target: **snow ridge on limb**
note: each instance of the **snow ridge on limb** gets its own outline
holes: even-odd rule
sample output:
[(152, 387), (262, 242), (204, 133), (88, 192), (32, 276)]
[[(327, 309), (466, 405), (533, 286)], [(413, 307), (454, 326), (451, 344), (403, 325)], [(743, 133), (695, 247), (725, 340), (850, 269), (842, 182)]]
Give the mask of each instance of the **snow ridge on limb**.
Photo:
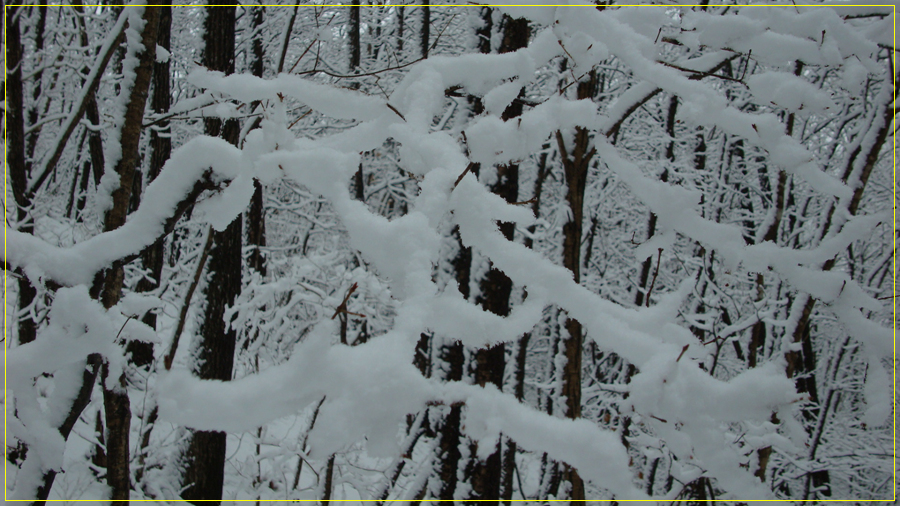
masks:
[[(581, 421), (573, 445), (553, 445), (549, 431), (532, 440), (506, 418), (478, 408), (492, 405), (532, 411), (499, 393), (452, 384), (447, 386), (454, 395), (441, 394), (436, 384), (420, 378), (409, 360), (419, 335), (427, 329), (445, 329), (447, 321), (469, 321), (473, 331), (455, 333), (466, 344), (485, 346), (485, 333), (476, 327), (491, 325), (492, 341), (513, 339), (537, 319), (546, 302), (554, 302), (584, 323), (600, 345), (623, 356), (643, 371), (634, 378), (646, 385), (645, 396), (635, 396), (632, 406), (636, 413), (675, 421), (689, 428), (677, 432), (715, 441), (704, 445), (695, 439), (678, 456), (688, 459), (695, 455), (702, 462), (720, 462), (729, 473), (731, 493), (759, 492), (752, 475), (741, 471), (739, 457), (721, 435), (721, 423), (734, 420), (730, 407), (660, 402), (667, 397), (678, 399), (688, 390), (700, 398), (742, 398), (751, 391), (756, 402), (742, 405), (741, 418), (765, 421), (772, 411), (798, 400), (790, 380), (762, 368), (725, 383), (701, 371), (694, 360), (706, 355), (699, 347), (688, 349), (682, 361), (683, 346), (694, 339), (688, 330), (669, 322), (685, 293), (651, 309), (639, 312), (606, 301), (574, 283), (570, 272), (520, 245), (507, 241), (497, 229), (494, 221), (533, 222), (530, 210), (509, 205), (470, 176), (453, 187), (466, 162), (455, 139), (446, 135), (419, 133), (428, 123), (415, 120), (411, 123), (397, 123), (392, 129), (403, 141), (424, 140), (405, 145), (407, 157), (414, 153), (425, 174), (421, 192), (409, 214), (391, 221), (370, 212), (365, 206), (351, 198), (347, 185), (359, 162), (357, 154), (298, 140), (256, 157), (255, 170), (268, 173), (276, 170), (329, 199), (349, 232), (351, 244), (389, 281), (399, 304), (394, 331), (349, 349), (324, 345), (330, 326), (320, 326), (315, 339), (300, 345), (290, 363), (233, 384), (202, 382), (177, 372), (170, 376), (160, 400), (164, 418), (203, 429), (244, 429), (270, 421), (272, 413), (285, 415), (325, 396), (327, 400), (320, 415), (331, 422), (317, 424), (321, 451), (324, 456), (366, 436), (373, 449), (394, 446), (394, 429), (406, 413), (418, 411), (427, 402), (474, 402), (475, 436), (501, 432), (522, 437), (530, 449), (549, 452), (560, 460), (590, 469), (591, 460), (582, 449), (590, 448), (616, 463), (625, 450), (612, 433)], [(435, 227), (439, 218), (451, 214), (465, 243), (478, 248), (509, 276), (529, 290), (529, 302), (502, 325), (451, 289), (439, 294), (430, 274), (439, 254), (440, 239)], [(588, 474), (596, 485), (630, 497), (644, 497), (640, 491), (621, 488), (626, 465), (617, 473)], [(290, 397), (278, 400), (278, 411), (259, 404), (252, 382), (270, 381), (266, 391), (291, 391)], [(352, 424), (350, 413), (377, 401), (377, 414), (366, 426)], [(432, 93), (437, 73), (433, 71), (414, 73), (430, 86), (407, 85), (408, 93)], [(544, 430), (565, 422), (534, 412), (526, 425)], [(201, 397), (222, 399), (218, 409), (191, 412), (188, 407)], [(274, 125), (263, 136), (284, 133), (280, 126)], [(690, 420), (699, 413), (706, 421), (696, 426)], [(362, 393), (355, 381), (366, 376)], [(661, 377), (656, 370), (669, 371)], [(244, 415), (235, 414), (236, 405)]]
[[(16, 416), (10, 418), (9, 435), (27, 445), (29, 450), (11, 491), (12, 498), (22, 500), (34, 499), (46, 473), (61, 470), (67, 437), (72, 426), (65, 427), (65, 423), (72, 423), (69, 410), (82, 388), (81, 378), (88, 366), (86, 359), (93, 354), (98, 354), (105, 358), (110, 371), (111, 384), (120, 376), (125, 366), (124, 347), (116, 342), (120, 339), (136, 339), (149, 342), (157, 340), (156, 333), (139, 320), (124, 315), (144, 312), (157, 302), (151, 297), (128, 296), (108, 310), (90, 296), (85, 285), (57, 290), (49, 315), (49, 325), (41, 330), (40, 339), (7, 350), (7, 361), (15, 366), (8, 369), (6, 378), (10, 402), (16, 406)], [(42, 394), (39, 379), (44, 373), (52, 373), (55, 380), (53, 392), (48, 397)], [(44, 407), (37, 400), (42, 398), (47, 401)]]
[[(210, 188), (236, 178), (240, 172), (240, 150), (222, 140), (208, 137), (197, 137), (176, 150), (159, 175), (148, 187), (139, 209), (129, 216), (126, 224), (115, 230), (102, 233), (68, 248), (54, 246), (34, 236), (6, 228), (7, 240), (7, 262), (22, 269), (34, 282), (49, 280), (70, 286), (90, 283), (95, 273), (115, 261), (138, 253), (160, 237), (186, 197), (193, 195), (195, 199), (200, 193), (193, 191), (209, 171)], [(233, 198), (229, 205), (216, 209), (222, 214), (210, 217), (220, 221), (239, 216), (243, 209), (241, 201)], [(249, 198), (243, 193), (235, 192), (236, 196)]]
[[(715, 125), (732, 134), (740, 136), (769, 152), (773, 162), (804, 179), (817, 190), (826, 194), (844, 198), (851, 194), (851, 189), (832, 176), (822, 172), (812, 155), (796, 140), (785, 134), (779, 120), (772, 114), (752, 114), (741, 112), (729, 105), (717, 90), (707, 84), (692, 80), (671, 66), (657, 60), (653, 41), (630, 25), (626, 13), (636, 8), (622, 8), (606, 12), (579, 6), (555, 8), (552, 24), (566, 27), (570, 39), (577, 35), (591, 41), (582, 47), (601, 46), (630, 66), (635, 75), (665, 91), (675, 94), (684, 100), (683, 115), (688, 119), (699, 124)], [(694, 13), (689, 14), (713, 20), (708, 24), (698, 22), (686, 15), (683, 23), (686, 29), (694, 26), (696, 33), (687, 32), (685, 43), (696, 46), (703, 43), (732, 51), (757, 47), (758, 51), (772, 44), (773, 36), (781, 44), (796, 47), (799, 52), (793, 59), (802, 58), (806, 61), (834, 63), (834, 53), (860, 54), (873, 71), (878, 67), (865, 55), (877, 48), (869, 42), (846, 34), (851, 33), (834, 13), (822, 15), (840, 36), (824, 45), (801, 37), (779, 34), (766, 30), (768, 24), (753, 19), (741, 9), (740, 15), (716, 16)], [(517, 15), (529, 17), (537, 23), (548, 24), (546, 15), (529, 16), (527, 9)], [(738, 39), (747, 39), (746, 44), (733, 48), (728, 44)], [(575, 60), (589, 59), (586, 50), (574, 55)], [(802, 19), (804, 26), (809, 25), (808, 12)], [(789, 73), (784, 73), (783, 79), (790, 79)], [(722, 41), (718, 33), (727, 34)], [(785, 57), (780, 49), (774, 52)]]

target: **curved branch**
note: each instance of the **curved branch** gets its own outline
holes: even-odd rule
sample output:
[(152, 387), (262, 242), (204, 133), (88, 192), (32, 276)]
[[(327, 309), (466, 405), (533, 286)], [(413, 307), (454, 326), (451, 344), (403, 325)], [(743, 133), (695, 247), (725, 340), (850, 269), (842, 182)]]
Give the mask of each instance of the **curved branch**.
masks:
[[(147, 189), (141, 207), (128, 217), (127, 222), (120, 228), (100, 234), (68, 248), (53, 246), (34, 236), (7, 228), (7, 248), (5, 262), (13, 268), (19, 268), (33, 279), (52, 280), (62, 286), (90, 284), (94, 274), (115, 262), (128, 262), (138, 257), (141, 251), (171, 232), (182, 215), (195, 204), (205, 190), (224, 190), (222, 185), (237, 176), (241, 150), (220, 139), (199, 136), (179, 149), (166, 164), (160, 174)], [(240, 213), (241, 205), (232, 207)]]

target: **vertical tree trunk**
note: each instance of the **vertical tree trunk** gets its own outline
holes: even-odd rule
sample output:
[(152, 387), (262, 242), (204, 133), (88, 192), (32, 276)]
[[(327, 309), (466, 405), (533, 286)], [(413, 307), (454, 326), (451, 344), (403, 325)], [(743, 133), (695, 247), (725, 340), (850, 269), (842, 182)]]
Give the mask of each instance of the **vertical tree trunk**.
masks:
[[(42, 83), (43, 69), (37, 71), (33, 78), (32, 97), (33, 101), (29, 109), (28, 118), (28, 122), (31, 126), (37, 124), (39, 112), (39, 102), (42, 92)], [(46, 24), (47, 5), (37, 5), (38, 13), (38, 19), (35, 31), (35, 53), (40, 53), (44, 47), (44, 35)], [(27, 153), (29, 159), (33, 157), (41, 127), (37, 126), (28, 136), (27, 143)]]
[[(458, 469), (462, 455), (459, 448), (461, 440), (461, 405), (452, 405), (438, 428), (440, 440), (439, 445), (439, 456), (440, 468), (438, 474), (441, 486), (439, 496), (440, 500), (453, 500), (458, 480)], [(441, 380), (449, 382), (462, 380), (465, 358), (462, 344), (457, 341), (440, 346), (438, 355), (438, 359), (444, 363), (444, 376)], [(456, 227), (451, 233), (459, 248), (457, 254), (451, 263), (461, 294), (467, 300), (470, 294), (469, 283), (472, 259), (472, 249), (463, 246)]]
[[(201, 328), (196, 374), (203, 379), (231, 380), (237, 332), (224, 320), (225, 307), (232, 305), (241, 288), (241, 272), (242, 220), (236, 219), (222, 232), (213, 232), (213, 243), (208, 259), (209, 281), (206, 287), (206, 310)], [(221, 500), (226, 452), (226, 434), (222, 432), (193, 431), (186, 453), (182, 498), (198, 504), (204, 499), (217, 504)], [(235, 7), (208, 7), (204, 30), (203, 64), (208, 68), (230, 74), (234, 73), (235, 35)], [(238, 145), (239, 123), (233, 119), (225, 121), (213, 118), (203, 121), (207, 135), (222, 137), (229, 142)]]
[[(571, 211), (571, 219), (563, 225), (563, 265), (573, 273), (574, 282), (580, 283), (581, 245), (583, 230), (583, 203), (589, 165), (596, 151), (590, 147), (590, 136), (587, 129), (576, 127), (571, 154), (567, 149), (561, 133), (557, 131), (557, 141), (563, 163), (567, 188), (566, 199)], [(568, 318), (565, 325), (567, 335), (563, 343), (566, 364), (562, 373), (562, 393), (566, 399), (566, 417), (572, 419), (581, 418), (581, 388), (583, 341), (583, 331), (580, 322), (574, 319)], [(576, 469), (564, 464), (562, 478), (571, 484), (570, 499), (576, 501), (585, 499), (583, 482)], [(592, 70), (586, 80), (578, 83), (577, 90), (577, 99), (594, 98), (598, 80), (596, 73)]]
[[(113, 206), (105, 215), (104, 231), (115, 230), (124, 224), (131, 199), (135, 175), (139, 161), (139, 145), (145, 108), (156, 51), (158, 23), (161, 7), (153, 5), (144, 8), (143, 19), (145, 25), (141, 34), (141, 47), (137, 56), (139, 62), (134, 71), (135, 75), (120, 133), (121, 155), (114, 169), (119, 176), (119, 185), (112, 193)], [(108, 364), (104, 363), (101, 369), (101, 376), (103, 380), (104, 406), (107, 424), (106, 436), (107, 482), (112, 492), (111, 499), (115, 501), (129, 501), (131, 482), (129, 448), (131, 409), (124, 374), (114, 380), (115, 385), (110, 389), (107, 379), (109, 372)], [(120, 300), (124, 278), (124, 271), (122, 262), (114, 262), (111, 268), (102, 273), (103, 285), (100, 295), (104, 307), (111, 308)]]
[(330, 504), (333, 485), (334, 464), (335, 456), (333, 453), (327, 461), (326, 466), (324, 489), (323, 497), (321, 501), (322, 506), (327, 506)]
[[(97, 130), (92, 130), (87, 133), (89, 146), (90, 160), (94, 178), (94, 184), (98, 185), (103, 174), (105, 164), (102, 143), (101, 131)], [(85, 115), (94, 127), (99, 128), (100, 124), (99, 110), (95, 96), (91, 95), (86, 105)], [(88, 34), (83, 19), (78, 17), (79, 27), (80, 43), (83, 48), (87, 48), (89, 44)], [(82, 14), (84, 10), (81, 4), (81, 0), (77, 0), (74, 2), (76, 12)], [(88, 75), (90, 69), (86, 66), (82, 71), (84, 75)], [(84, 196), (80, 201), (79, 210), (83, 209)], [(85, 185), (82, 185), (81, 191), (86, 191)]]
[[(488, 458), (484, 461), (473, 459), (470, 472), (472, 489), (471, 499), (499, 499), (503, 480), (502, 437)], [(501, 271), (492, 267), (479, 281), (480, 294), (474, 302), (490, 312), (504, 317), (509, 315), (512, 280)], [(477, 350), (475, 354), (474, 380), (480, 387), (492, 382), (498, 389), (503, 389), (503, 381), (505, 365), (505, 345), (501, 343), (491, 348)], [(527, 46), (530, 33), (527, 19), (513, 19), (505, 15), (502, 22), (503, 37), (499, 49), (499, 53), (507, 53)], [(518, 201), (519, 179), (519, 164), (510, 164), (498, 166), (496, 183), (489, 189), (510, 203)], [(517, 100), (510, 104), (501, 116), (501, 120), (508, 121), (520, 116), (523, 110), (522, 102)], [(507, 240), (513, 240), (515, 225), (511, 223), (500, 223), (501, 232)], [(486, 17), (491, 15), (490, 9), (485, 9)]]
[[(787, 175), (784, 170), (779, 170), (776, 190), (774, 195), (775, 207), (774, 218), (760, 241), (770, 241), (774, 243), (778, 243), (778, 232), (785, 209)], [(764, 322), (760, 319), (752, 327), (748, 353), (748, 366), (752, 368), (756, 367), (760, 356), (765, 351), (766, 327)], [(761, 481), (765, 481), (766, 471), (772, 451), (771, 445), (757, 450), (758, 466), (754, 474)], [(757, 302), (761, 301), (765, 295), (764, 286), (764, 276), (759, 272), (756, 277), (757, 294), (756, 298)], [(792, 136), (795, 118), (794, 113), (789, 113), (786, 128), (786, 134)], [(800, 76), (804, 64), (798, 60), (795, 64), (795, 75)]]
[[(822, 240), (829, 234), (838, 205), (844, 208), (845, 218), (856, 214), (871, 173), (891, 131), (896, 110), (888, 103), (877, 104), (883, 115), (880, 121), (873, 122), (872, 127), (876, 132), (872, 143), (868, 148), (863, 159), (858, 161), (859, 155), (863, 154), (859, 145), (850, 157), (841, 179), (847, 183), (857, 170), (859, 175), (853, 194), (849, 201), (840, 201), (829, 209), (824, 227), (819, 235)], [(820, 404), (815, 375), (816, 361), (811, 335), (811, 319), (816, 299), (807, 295), (797, 324), (792, 335), (793, 341), (801, 344), (801, 351), (791, 351), (786, 354), (787, 363), (786, 372), (789, 378), (797, 377), (796, 384), (798, 393), (808, 393), (813, 407), (803, 411), (804, 417), (810, 424), (809, 432), (815, 427), (814, 423), (820, 415)], [(827, 469), (813, 472), (808, 475), (803, 500), (821, 496), (830, 497), (830, 476)], [(822, 271), (829, 271), (835, 267), (837, 257), (833, 257), (823, 264)], [(821, 492), (815, 492), (816, 489), (825, 489)], [(895, 94), (892, 99), (897, 100)]]
[(355, 5), (350, 7), (350, 21), (349, 25), (350, 37), (350, 67), (351, 71), (358, 69), (361, 62), (360, 17), (360, 5)]
[[(513, 493), (513, 474), (516, 468), (515, 457), (517, 453), (517, 445), (515, 441), (509, 439), (503, 455), (503, 475), (501, 486), (500, 498), (507, 503), (511, 501)], [(531, 336), (530, 332), (523, 335), (516, 344), (516, 355), (514, 377), (514, 396), (521, 402), (524, 398), (524, 386), (527, 351)], [(532, 208), (535, 218), (540, 218), (540, 205), (544, 180), (548, 172), (547, 167), (547, 154), (545, 150), (540, 157), (537, 170), (537, 175), (534, 185), (532, 204)], [(526, 237), (524, 244), (529, 249), (533, 247), (533, 239)], [(531, 224), (528, 229), (529, 233), (534, 233), (536, 226)], [(546, 144), (544, 150), (550, 147)]]
[[(248, 261), (250, 267), (264, 277), (266, 273), (266, 264), (262, 250), (266, 245), (266, 233), (265, 214), (263, 194), (263, 188), (259, 181), (254, 180), (254, 191), (247, 216), (247, 241), (249, 246), (253, 247), (250, 253)], [(263, 77), (264, 65), (264, 50), (260, 28), (264, 22), (265, 7), (259, 6), (253, 6), (250, 11), (252, 16), (251, 25), (254, 35), (251, 46), (253, 58), (250, 64), (250, 70), (254, 76)]]
[(431, 22), (430, 9), (430, 0), (423, 0), (422, 4), (422, 21), (420, 45), (422, 58), (426, 58), (429, 56), (430, 42), (430, 26)]
[[(6, 61), (7, 75), (5, 84), (6, 88), (6, 122), (7, 151), (6, 156), (10, 177), (11, 187), (17, 209), (18, 230), (24, 233), (33, 233), (33, 225), (29, 220), (28, 212), (31, 202), (27, 189), (30, 168), (26, 162), (25, 152), (24, 113), (25, 108), (21, 66), (24, 56), (18, 16), (21, 7), (12, 6), (6, 8)], [(33, 341), (36, 336), (36, 323), (32, 318), (29, 309), (38, 293), (25, 276), (18, 278), (18, 308), (21, 315), (18, 319), (18, 339), (21, 344)]]
[[(150, 163), (147, 175), (147, 184), (152, 183), (159, 174), (163, 166), (171, 155), (172, 147), (169, 122), (164, 120), (150, 129)], [(164, 240), (160, 239), (143, 251), (141, 255), (144, 268), (149, 271), (149, 277), (142, 278), (137, 284), (136, 292), (149, 292), (158, 289), (162, 272), (164, 249)], [(151, 108), (155, 114), (166, 114), (169, 110), (171, 101), (170, 82), (170, 62), (154, 62), (153, 69)], [(153, 362), (154, 350), (152, 343), (130, 341), (128, 348), (133, 364), (142, 367), (147, 367)], [(157, 45), (165, 50), (170, 50), (172, 13), (171, 6), (165, 5), (160, 8)], [(157, 318), (155, 313), (150, 312), (143, 318), (143, 322), (152, 328), (156, 328)]]
[(397, 50), (398, 56), (402, 61), (403, 41), (404, 34), (405, 14), (405, 9), (402, 5), (397, 8), (398, 25), (397, 28)]

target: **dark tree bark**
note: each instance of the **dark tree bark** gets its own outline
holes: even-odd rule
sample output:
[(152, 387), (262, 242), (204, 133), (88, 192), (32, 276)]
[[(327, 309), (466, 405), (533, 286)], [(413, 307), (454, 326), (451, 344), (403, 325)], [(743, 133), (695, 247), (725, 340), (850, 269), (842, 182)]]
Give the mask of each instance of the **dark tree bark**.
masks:
[[(225, 308), (232, 305), (241, 288), (241, 272), (242, 220), (236, 219), (223, 232), (213, 232), (213, 244), (208, 259), (209, 281), (205, 290), (206, 310), (200, 330), (198, 361), (195, 371), (201, 379), (231, 380), (235, 352), (236, 332), (224, 319)], [(193, 431), (185, 456), (182, 498), (195, 503), (210, 499), (215, 505), (222, 499), (226, 444), (226, 434), (222, 432)], [(204, 30), (203, 64), (208, 68), (230, 74), (234, 73), (235, 35), (235, 7), (208, 7)], [(220, 136), (237, 146), (240, 126), (235, 119), (224, 121), (214, 118), (203, 121), (207, 135)]]
[[(266, 230), (263, 188), (259, 181), (254, 180), (254, 193), (251, 199), (249, 210), (247, 214), (247, 244), (253, 248), (250, 253), (248, 261), (250, 267), (264, 277), (267, 272), (265, 258), (261, 250), (266, 247)], [(262, 40), (262, 34), (260, 30), (264, 20), (265, 8), (261, 6), (253, 6), (251, 10), (252, 19), (251, 24), (254, 35), (251, 46), (253, 58), (250, 64), (250, 70), (254, 76), (263, 77), (264, 65), (264, 50)]]
[[(807, 430), (811, 432), (814, 428), (821, 411), (815, 373), (816, 359), (812, 342), (811, 321), (816, 299), (808, 295), (801, 311), (800, 318), (792, 336), (793, 342), (801, 344), (801, 351), (792, 351), (786, 354), (787, 364), (786, 371), (788, 378), (795, 378), (797, 392), (809, 394), (812, 407), (803, 410), (803, 415), (808, 424)], [(843, 182), (847, 183), (855, 172), (859, 172), (858, 181), (851, 197), (848, 202), (841, 201), (831, 206), (826, 217), (826, 222), (820, 234), (820, 240), (826, 237), (832, 226), (834, 216), (838, 206), (845, 207), (844, 212), (851, 216), (856, 214), (870, 176), (889, 135), (895, 111), (887, 102), (878, 105), (883, 115), (881, 121), (873, 122), (872, 128), (876, 129), (874, 139), (861, 160), (862, 146), (858, 146), (849, 158), (842, 177)], [(808, 473), (803, 500), (821, 496), (831, 497), (829, 471), (825, 469)], [(834, 268), (838, 257), (833, 257), (824, 263), (821, 270), (828, 271)], [(825, 489), (819, 493), (814, 491), (818, 489)]]
[[(101, 133), (99, 129), (88, 131), (88, 138), (90, 158), (90, 165), (87, 165), (92, 168), (94, 184), (98, 185), (103, 174), (105, 164), (103, 150)], [(95, 97), (91, 96), (87, 102), (85, 110), (85, 115), (92, 125), (99, 128), (100, 122), (99, 109)], [(88, 34), (82, 18), (78, 18), (79, 26), (80, 43), (83, 48), (87, 48), (89, 44)], [(80, 0), (74, 2), (76, 12), (82, 14), (84, 11)], [(84, 196), (81, 197), (78, 208), (82, 211), (84, 204)], [(83, 183), (81, 190), (83, 194), (86, 194), (87, 187)], [(89, 68), (85, 67), (82, 71), (86, 76), (89, 72)]]
[[(28, 113), (28, 123), (33, 126), (38, 122), (39, 110), (39, 102), (42, 92), (42, 84), (43, 70), (39, 69), (34, 75), (33, 80), (32, 97), (33, 101)], [(47, 5), (37, 5), (38, 13), (38, 17), (37, 24), (35, 28), (35, 53), (39, 53), (43, 50), (45, 41), (44, 37), (46, 24)], [(27, 152), (28, 158), (33, 158), (41, 127), (39, 126), (28, 135), (27, 144)]]
[(358, 4), (350, 7), (349, 39), (350, 51), (350, 70), (352, 71), (359, 68), (361, 61), (360, 7)]
[[(472, 500), (489, 499), (495, 500), (500, 498), (503, 479), (502, 450), (502, 438), (485, 462), (473, 458), (470, 472), (472, 491), (470, 496)], [(508, 316), (510, 311), (510, 298), (512, 290), (512, 280), (501, 271), (492, 267), (479, 282), (480, 294), (474, 301), (486, 310), (500, 316)], [(498, 389), (503, 389), (503, 380), (505, 365), (505, 344), (500, 344), (490, 348), (477, 350), (475, 354), (474, 380), (480, 387), (492, 382)], [(503, 38), (499, 49), (500, 53), (510, 52), (527, 46), (530, 33), (527, 19), (513, 19), (504, 15), (503, 24)], [(518, 201), (519, 179), (519, 164), (511, 163), (497, 167), (497, 180), (490, 190), (510, 203)], [(508, 121), (520, 116), (523, 111), (522, 101), (513, 101), (501, 116), (501, 120)], [(500, 223), (500, 231), (508, 241), (513, 239), (515, 227), (514, 223)], [(485, 10), (490, 16), (490, 9)]]
[[(439, 500), (453, 500), (455, 491), (458, 484), (458, 467), (462, 456), (460, 451), (461, 433), (461, 405), (454, 405), (449, 408), (449, 412), (444, 418), (440, 427), (439, 458), (440, 465), (439, 474), (441, 485)], [(458, 343), (442, 346), (440, 360), (444, 361), (447, 373), (443, 380), (448, 381), (461, 381), (463, 376), (464, 356), (462, 345)]]
[[(516, 345), (514, 380), (514, 396), (521, 402), (524, 398), (524, 386), (527, 351), (531, 336), (530, 332), (524, 334), (518, 341)], [(517, 445), (515, 441), (508, 440), (503, 456), (503, 470), (500, 497), (505, 502), (511, 501), (513, 493), (513, 474), (516, 469), (515, 457), (517, 453)], [(545, 145), (545, 150), (539, 158), (537, 177), (534, 184), (532, 203), (532, 209), (536, 218), (540, 217), (540, 205), (544, 180), (547, 174), (547, 149), (550, 145)], [(533, 248), (533, 239), (527, 236), (523, 244), (529, 248)], [(536, 230), (536, 226), (532, 225), (528, 229), (531, 234)]]
[(397, 9), (398, 22), (397, 33), (397, 51), (398, 55), (402, 58), (403, 44), (404, 30), (405, 18), (405, 10), (404, 6), (399, 6)]
[[(453, 500), (458, 481), (458, 469), (461, 459), (461, 453), (459, 448), (461, 440), (461, 405), (452, 405), (438, 427), (440, 441), (438, 446), (440, 467), (438, 473), (441, 484), (439, 499), (444, 500)], [(468, 299), (470, 294), (469, 285), (472, 257), (471, 248), (464, 247), (459, 236), (458, 228), (454, 228), (452, 235), (453, 240), (458, 244), (458, 252), (451, 262), (459, 289), (464, 298)], [(449, 382), (462, 380), (465, 360), (463, 346), (458, 341), (439, 346), (438, 359), (444, 363), (445, 374), (442, 380)]]
[[(24, 97), (21, 66), (24, 56), (18, 15), (21, 7), (6, 7), (6, 61), (7, 75), (5, 84), (7, 105), (6, 109), (7, 161), (12, 191), (17, 210), (18, 230), (24, 233), (33, 233), (33, 225), (29, 219), (28, 210), (31, 204), (31, 199), (27, 192), (28, 176), (31, 167), (26, 163), (24, 123)], [(27, 310), (34, 302), (37, 292), (25, 276), (18, 278), (18, 308), (21, 315), (18, 320), (18, 339), (21, 344), (32, 342), (36, 337), (36, 323)]]
[(114, 39), (106, 51), (99, 55), (98, 71), (89, 82), (85, 83), (87, 90), (81, 97), (82, 99), (74, 105), (70, 113), (70, 118), (64, 122), (65, 127), (60, 133), (51, 151), (42, 163), (38, 174), (26, 189), (26, 194), (30, 199), (52, 173), (62, 154), (68, 140), (79, 124), (80, 120), (90, 108), (89, 104), (95, 100), (95, 94), (100, 82), (101, 77), (112, 56), (116, 51), (124, 37), (124, 29), (128, 26), (126, 24), (120, 25), (121, 31), (111, 35)]
[[(566, 199), (571, 212), (571, 219), (563, 225), (563, 265), (572, 272), (574, 281), (580, 284), (581, 246), (583, 231), (584, 195), (589, 167), (596, 150), (591, 147), (590, 133), (587, 129), (576, 127), (571, 153), (567, 148), (561, 133), (557, 132), (557, 142), (562, 159), (567, 187)], [(582, 325), (577, 320), (568, 318), (565, 325), (567, 335), (563, 342), (566, 364), (562, 372), (562, 394), (566, 399), (566, 417), (573, 419), (581, 417), (581, 393), (583, 338)], [(564, 464), (561, 478), (571, 483), (570, 499), (574, 501), (585, 499), (583, 482), (576, 469)], [(577, 83), (577, 99), (594, 98), (598, 81), (596, 73), (592, 70), (586, 80)]]
[[(147, 173), (147, 184), (153, 182), (170, 156), (172, 149), (169, 122), (164, 120), (150, 129), (150, 163)], [(155, 114), (166, 114), (169, 110), (171, 101), (170, 82), (171, 78), (169, 61), (153, 63), (151, 107)], [(137, 283), (136, 292), (149, 292), (158, 288), (162, 273), (164, 250), (164, 241), (157, 241), (142, 252), (141, 257), (144, 268), (149, 271), (149, 277), (145, 276)], [(133, 364), (142, 367), (147, 367), (153, 362), (154, 354), (153, 344), (136, 341), (130, 341), (128, 348)], [(170, 50), (172, 13), (171, 6), (165, 5), (160, 8), (157, 45), (166, 50)], [(152, 328), (156, 328), (157, 318), (155, 313), (149, 311), (142, 321)]]
[[(135, 75), (120, 133), (121, 156), (114, 169), (119, 176), (119, 185), (112, 193), (113, 206), (105, 215), (104, 231), (115, 230), (124, 224), (131, 200), (135, 176), (139, 162), (139, 145), (144, 114), (156, 51), (157, 31), (161, 7), (154, 5), (145, 6), (143, 17), (145, 25), (141, 35), (142, 48), (137, 56), (139, 62), (134, 71)], [(127, 502), (130, 497), (131, 480), (129, 450), (131, 410), (124, 374), (119, 377), (115, 386), (109, 389), (106, 380), (109, 373), (108, 366), (105, 362), (100, 369), (103, 380), (104, 406), (107, 424), (106, 431), (107, 482), (112, 491), (111, 500)], [(123, 261), (115, 261), (111, 268), (98, 275), (103, 281), (100, 298), (105, 308), (112, 308), (120, 300), (124, 277)]]
[(422, 5), (422, 25), (420, 35), (421, 35), (420, 44), (422, 58), (426, 58), (429, 56), (430, 42), (430, 26), (431, 22), (430, 9), (430, 0), (423, 0)]

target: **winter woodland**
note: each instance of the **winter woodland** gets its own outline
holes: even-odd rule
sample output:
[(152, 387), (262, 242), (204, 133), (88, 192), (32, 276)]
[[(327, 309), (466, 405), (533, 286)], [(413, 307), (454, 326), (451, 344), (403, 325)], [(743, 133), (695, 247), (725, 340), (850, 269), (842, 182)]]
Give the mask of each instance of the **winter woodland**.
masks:
[(440, 499), (476, 504), (481, 500), (690, 502), (892, 500), (895, 494), (893, 342), (896, 226), (893, 218), (896, 94), (894, 5), (709, 2), (640, 6), (568, 1), (557, 7), (374, 2), (363, 5), (234, 5), (87, 4), (12, 4), (4, 7), (5, 255), (5, 495), (20, 500), (292, 501), (428, 504)]

